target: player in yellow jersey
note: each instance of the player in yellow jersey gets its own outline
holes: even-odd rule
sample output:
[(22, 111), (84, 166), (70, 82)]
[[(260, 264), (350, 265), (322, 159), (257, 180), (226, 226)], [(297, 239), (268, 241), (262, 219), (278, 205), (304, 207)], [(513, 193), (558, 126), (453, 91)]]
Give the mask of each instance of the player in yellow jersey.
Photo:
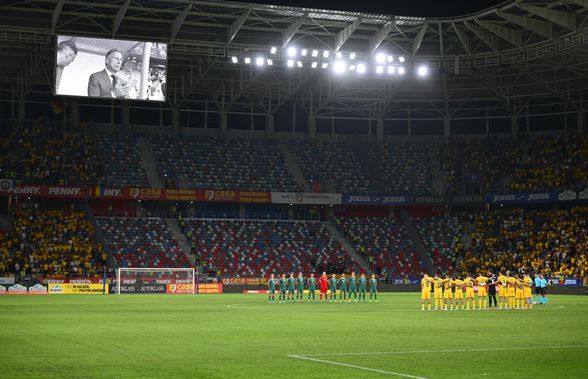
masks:
[(472, 310), (475, 310), (474, 292), (473, 288), (474, 282), (474, 280), (472, 279), (470, 274), (467, 274), (465, 280), (464, 279), (465, 292), (465, 296), (467, 308), (467, 310), (470, 310), (470, 303), (472, 307)]
[(434, 278), (434, 296), (435, 306), (434, 310), (442, 309), (443, 307), (443, 286), (444, 280), (439, 277), (440, 276), (436, 274)]
[(452, 309), (453, 311), (453, 301), (452, 290), (453, 282), (452, 278), (448, 277), (444, 280), (443, 284), (443, 288), (444, 310), (448, 310), (448, 302), (450, 306), (451, 311)]
[(424, 310), (424, 305), (426, 300), (428, 304), (428, 310), (431, 310), (431, 290), (433, 283), (434, 279), (429, 277), (428, 274), (424, 274), (423, 278), (421, 281), (421, 300), (422, 306), (421, 310)]
[(507, 280), (506, 278), (507, 286), (507, 294), (508, 304), (507, 309), (514, 309), (515, 303), (515, 294), (516, 280), (514, 277), (510, 276), (510, 274), (507, 270)]
[(479, 306), (478, 310), (487, 309), (487, 291), (486, 282), (487, 282), (489, 278), (484, 276), (483, 276), (481, 272), (475, 279), (476, 282), (478, 287), (478, 302)]
[(524, 281), (522, 280), (520, 275), (519, 274), (516, 278), (515, 297), (515, 298), (516, 309), (523, 309), (524, 307)]
[(507, 307), (507, 282), (506, 284), (507, 277), (503, 275), (502, 271), (500, 271), (497, 280), (499, 284), (499, 309), (502, 309)]
[(465, 306), (463, 292), (463, 287), (464, 283), (459, 276), (458, 278), (453, 280), (453, 284), (455, 289), (454, 299), (455, 307), (456, 311), (458, 309), (460, 304), (461, 304), (461, 310), (465, 309)]
[(530, 276), (531, 275), (525, 274), (524, 277), (524, 287), (523, 291), (524, 301), (525, 308), (530, 309), (532, 309), (533, 302), (532, 301), (532, 289), (533, 281)]

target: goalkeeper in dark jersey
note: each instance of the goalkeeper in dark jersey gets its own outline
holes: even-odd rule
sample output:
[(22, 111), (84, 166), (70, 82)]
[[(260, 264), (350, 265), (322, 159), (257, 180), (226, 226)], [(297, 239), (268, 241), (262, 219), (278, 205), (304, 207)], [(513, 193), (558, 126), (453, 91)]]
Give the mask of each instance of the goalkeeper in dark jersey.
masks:
[(288, 295), (287, 295), (289, 304), (290, 303), (293, 303), (295, 299), (294, 300), (295, 294), (295, 281), (294, 274), (292, 273), (290, 273), (290, 275), (287, 281), (288, 287)]
[(275, 298), (276, 284), (277, 280), (272, 273), (268, 281), (268, 292), (269, 296), (268, 298), (268, 302), (272, 304), (275, 304)]
[(347, 291), (347, 280), (344, 273), (340, 276), (339, 283), (339, 292), (340, 290), (339, 297), (339, 302), (345, 302), (347, 299), (347, 295), (346, 297)]
[(303, 302), (304, 288), (304, 279), (303, 274), (304, 273), (300, 272), (297, 278), (296, 298), (297, 302)]
[(356, 301), (357, 303), (357, 290), (356, 281), (357, 279), (355, 275), (355, 272), (352, 272), (350, 277), (349, 278), (349, 285), (348, 289), (349, 295), (349, 302), (351, 302), (351, 296), (353, 295), (355, 303)]
[(363, 302), (366, 302), (366, 292), (367, 278), (366, 278), (364, 273), (362, 273), (359, 278), (358, 280), (359, 286), (359, 299), (360, 301), (363, 300)]
[(313, 273), (311, 273), (309, 278), (308, 281), (308, 301), (310, 301), (312, 295), (312, 300), (316, 303), (315, 293), (316, 287), (316, 280)]
[(282, 275), (279, 281), (280, 290), (279, 297), (279, 303), (286, 302), (286, 290), (287, 280), (284, 273)]
[(329, 281), (330, 297), (331, 297), (329, 301), (332, 302), (336, 302), (337, 281), (336, 275), (334, 274), (332, 274), (331, 278)]
[(372, 295), (375, 299), (375, 302), (378, 302), (377, 295), (377, 286), (378, 282), (374, 273), (372, 276), (369, 282), (370, 288), (370, 302), (372, 302)]

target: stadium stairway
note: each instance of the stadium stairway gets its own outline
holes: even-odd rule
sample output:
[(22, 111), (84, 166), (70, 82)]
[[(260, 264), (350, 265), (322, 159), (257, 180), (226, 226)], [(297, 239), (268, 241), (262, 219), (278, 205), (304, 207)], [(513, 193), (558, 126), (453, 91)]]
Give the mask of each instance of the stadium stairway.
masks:
[(427, 271), (430, 275), (433, 275), (433, 263), (430, 252), (426, 248), (416, 227), (413, 222), (410, 218), (406, 210), (402, 210), (400, 213), (400, 218), (407, 231), (415, 249), (419, 255), (420, 260), (422, 261)]
[(301, 170), (292, 153), (286, 144), (280, 144), (279, 147), (282, 153), (286, 166), (289, 171), (293, 176), (298, 186), (306, 192), (311, 192), (311, 187)]
[(438, 195), (445, 195), (446, 190), (443, 171), (441, 167), (440, 156), (440, 145), (432, 145), (427, 148), (430, 161), (432, 171), (433, 179), (433, 188), (434, 192)]
[(150, 184), (150, 188), (164, 188), (162, 177), (157, 165), (151, 144), (147, 138), (141, 137), (138, 141), (141, 160)]
[(166, 225), (167, 225), (174, 238), (177, 242), (181, 250), (184, 254), (192, 266), (196, 267), (195, 257), (191, 253), (190, 248), (187, 243), (187, 238), (182, 232), (178, 223), (176, 219), (172, 218), (165, 218)]
[(335, 225), (331, 222), (324, 222), (323, 224), (327, 230), (344, 249), (351, 261), (355, 262), (361, 269), (361, 270), (367, 274), (371, 274), (372, 273), (367, 262), (363, 259), (349, 242), (337, 229)]

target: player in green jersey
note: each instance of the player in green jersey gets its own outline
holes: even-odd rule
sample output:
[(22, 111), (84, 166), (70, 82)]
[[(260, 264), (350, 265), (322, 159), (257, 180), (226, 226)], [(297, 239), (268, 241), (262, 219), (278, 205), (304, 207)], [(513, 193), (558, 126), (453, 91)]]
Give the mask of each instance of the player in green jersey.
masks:
[(313, 273), (311, 273), (309, 278), (308, 281), (308, 301), (310, 301), (312, 295), (312, 300), (316, 303), (315, 295), (316, 285), (316, 280)]
[(331, 278), (329, 281), (330, 295), (331, 293), (330, 300), (328, 301), (332, 302), (334, 301), (336, 302), (337, 281), (336, 275), (334, 274), (332, 274)]
[(304, 279), (303, 274), (304, 273), (300, 272), (297, 278), (297, 279), (296, 300), (299, 302), (303, 302), (304, 286)]
[(358, 280), (359, 284), (359, 299), (360, 301), (363, 300), (363, 302), (366, 302), (366, 290), (367, 278), (366, 278), (364, 273), (362, 273), (359, 278)]
[(268, 302), (271, 303), (275, 304), (275, 299), (276, 283), (277, 281), (273, 274), (271, 274), (270, 278), (268, 281), (268, 292), (269, 296), (268, 298)]
[(286, 288), (287, 280), (284, 273), (282, 275), (279, 281), (280, 290), (279, 297), (279, 303), (285, 302), (286, 300)]
[(340, 290), (339, 298), (339, 302), (343, 302), (347, 300), (347, 295), (346, 297), (347, 291), (347, 280), (344, 273), (340, 276), (339, 283), (339, 292)]
[(293, 303), (295, 299), (294, 300), (295, 294), (295, 281), (294, 274), (292, 273), (290, 273), (290, 275), (287, 281), (288, 285), (288, 296), (287, 294), (288, 301), (289, 303)]
[(377, 286), (378, 282), (374, 273), (372, 276), (369, 282), (370, 288), (370, 302), (372, 302), (372, 294), (375, 299), (375, 302), (378, 302), (377, 295)]
[(349, 302), (351, 302), (351, 296), (353, 295), (355, 303), (356, 301), (357, 303), (357, 294), (356, 279), (355, 272), (352, 272), (350, 277), (349, 278), (349, 285), (348, 289), (349, 295)]

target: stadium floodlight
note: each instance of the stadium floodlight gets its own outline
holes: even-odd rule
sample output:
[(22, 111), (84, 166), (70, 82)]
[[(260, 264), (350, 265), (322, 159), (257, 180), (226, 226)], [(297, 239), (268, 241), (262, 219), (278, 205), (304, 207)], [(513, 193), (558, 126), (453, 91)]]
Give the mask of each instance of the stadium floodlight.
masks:
[(333, 68), (336, 73), (342, 73), (346, 70), (347, 66), (345, 62), (340, 60), (339, 60), (335, 62)]
[(231, 57), (231, 59), (232, 63), (237, 64), (238, 62), (238, 58), (235, 56)]
[(394, 56), (391, 55), (387, 56), (387, 59), (388, 63), (392, 63), (393, 61), (393, 57)]
[(336, 53), (336, 58), (338, 59), (342, 59), (342, 55), (343, 56), (341, 52), (339, 51), (337, 52)]
[(395, 67), (393, 66), (388, 66), (388, 70), (387, 68), (388, 74), (392, 75), (395, 74)]
[(246, 64), (250, 64), (251, 62), (251, 58), (247, 57), (245, 57), (244, 60)]
[(405, 57), (403, 56), (399, 56), (398, 60), (399, 60), (400, 63), (404, 63), (405, 61)]
[(297, 50), (295, 47), (289, 47), (287, 50), (287, 54), (289, 57), (293, 57), (296, 56)]
[(351, 60), (355, 60), (356, 56), (356, 53), (355, 52), (351, 52), (349, 56), (350, 61)]
[(399, 67), (398, 70), (398, 74), (403, 75), (405, 74), (405, 68), (403, 67)]
[(379, 63), (385, 63), (386, 59), (386, 55), (382, 53), (378, 53), (376, 56), (376, 62)]
[(311, 67), (314, 69), (316, 69), (318, 65), (318, 62), (314, 61), (313, 63), (312, 61)]
[(287, 67), (294, 67), (294, 60), (288, 60), (287, 63)]
[(323, 53), (323, 58), (328, 58), (330, 54), (331, 53), (327, 50), (324, 50)]
[(273, 66), (273, 60), (271, 59), (267, 59), (267, 65), (269, 66)]
[(366, 71), (366, 65), (362, 63), (361, 63), (357, 65), (357, 72), (361, 74), (365, 73)]
[(308, 49), (302, 49), (301, 52), (301, 56), (305, 57), (306, 56), (308, 51), (306, 50)]
[(270, 52), (271, 54), (275, 54), (277, 53), (277, 49), (274, 45), (273, 48), (272, 46)]
[(356, 67), (356, 65), (350, 65), (349, 70), (350, 71), (355, 71)]
[(324, 64), (323, 62), (321, 68), (323, 69), (327, 69), (329, 64), (325, 62)]
[(262, 57), (257, 57), (255, 61), (256, 65), (259, 66), (263, 66), (265, 63), (265, 59)]
[(420, 66), (419, 68), (418, 66), (418, 71), (417, 71), (419, 76), (423, 77), (428, 75), (428, 68), (425, 66)]
[(319, 51), (317, 50), (313, 50), (311, 55), (313, 56), (311, 57), (318, 57)]
[(382, 74), (384, 71), (384, 67), (382, 66), (377, 66), (376, 69), (376, 73), (378, 74)]
[(302, 62), (301, 61), (297, 61), (296, 63), (299, 68), (302, 68), (303, 66)]

